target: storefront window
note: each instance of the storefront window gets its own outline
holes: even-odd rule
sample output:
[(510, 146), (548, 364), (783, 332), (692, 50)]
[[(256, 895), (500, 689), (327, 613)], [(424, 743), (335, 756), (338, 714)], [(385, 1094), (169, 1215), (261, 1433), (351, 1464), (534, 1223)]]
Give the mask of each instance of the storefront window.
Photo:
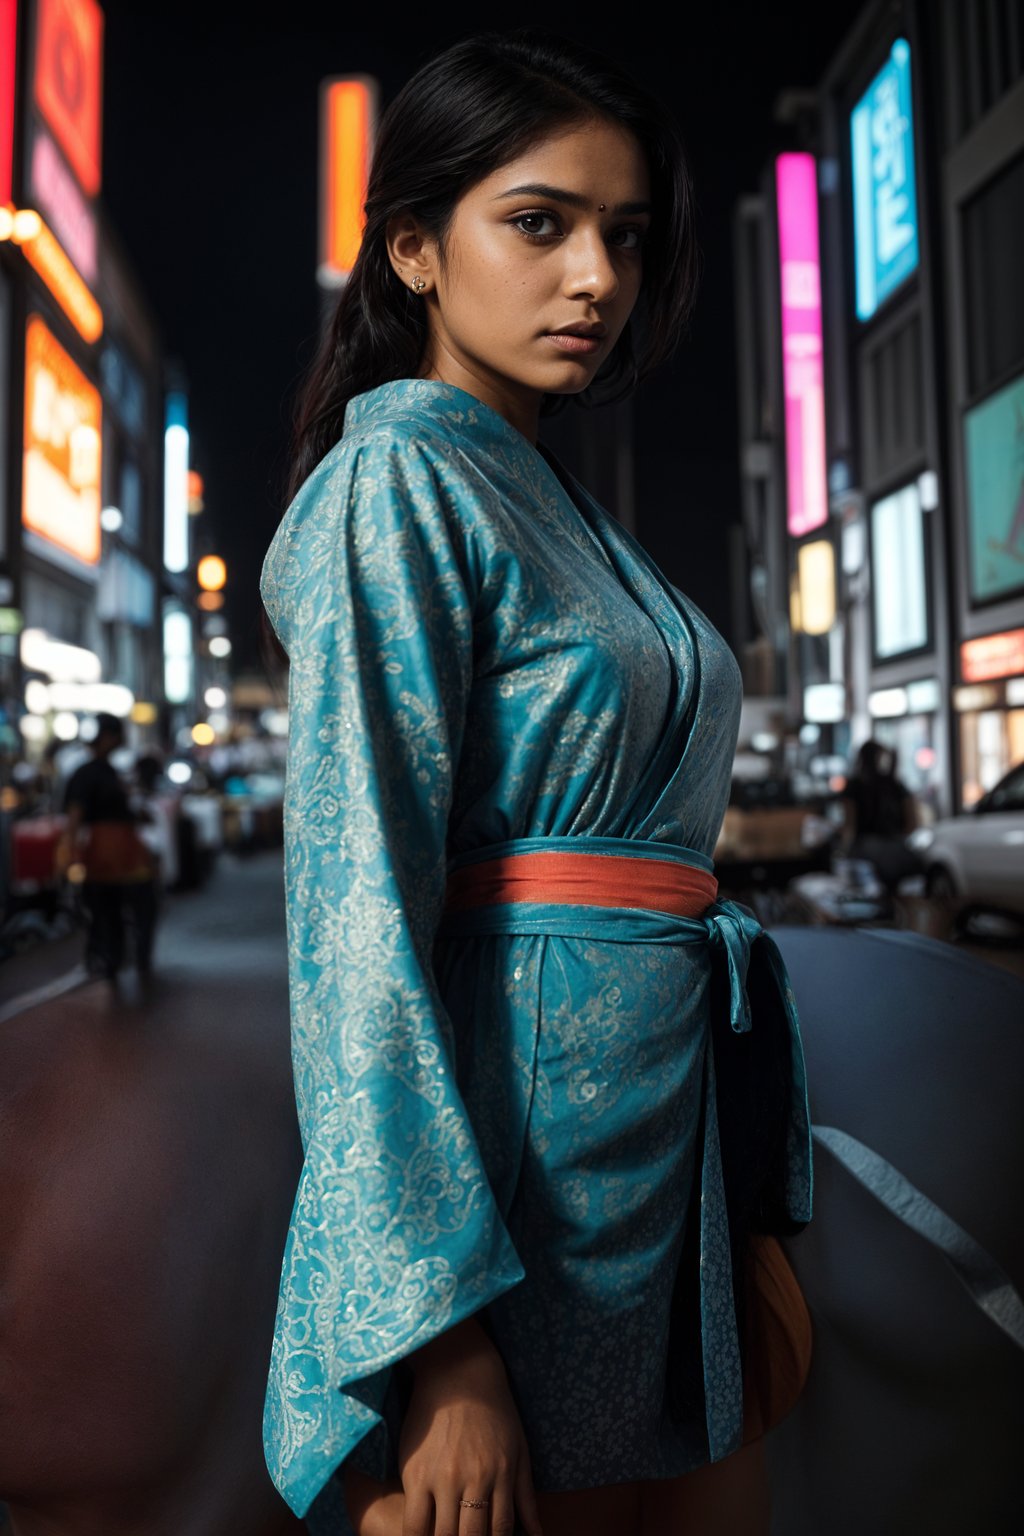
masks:
[(992, 709), (961, 715), (961, 746), (962, 798), (965, 808), (972, 805), (1001, 779), (1011, 767), (1024, 760), (1024, 709)]

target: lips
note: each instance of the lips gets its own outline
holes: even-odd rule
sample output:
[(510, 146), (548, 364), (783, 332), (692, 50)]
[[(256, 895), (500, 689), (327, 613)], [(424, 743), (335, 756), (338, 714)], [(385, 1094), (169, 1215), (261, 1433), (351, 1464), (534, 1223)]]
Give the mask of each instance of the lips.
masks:
[(546, 338), (562, 351), (568, 353), (575, 353), (581, 355), (589, 355), (597, 352), (602, 347), (602, 336), (595, 334), (581, 334), (573, 332), (552, 332), (546, 334)]
[(599, 339), (606, 335), (607, 329), (604, 325), (596, 323), (592, 325), (581, 324), (569, 326), (547, 333), (553, 335), (575, 335), (595, 339)]

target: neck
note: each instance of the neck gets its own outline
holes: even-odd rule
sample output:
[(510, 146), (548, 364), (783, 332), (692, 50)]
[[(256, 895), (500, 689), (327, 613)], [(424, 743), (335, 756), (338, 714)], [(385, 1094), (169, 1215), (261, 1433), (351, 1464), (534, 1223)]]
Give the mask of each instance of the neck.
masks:
[(506, 378), (474, 371), (447, 353), (424, 364), (419, 377), (453, 385), (468, 392), (496, 411), (525, 436), (532, 445), (537, 446), (539, 415), (542, 396), (537, 390), (516, 385)]

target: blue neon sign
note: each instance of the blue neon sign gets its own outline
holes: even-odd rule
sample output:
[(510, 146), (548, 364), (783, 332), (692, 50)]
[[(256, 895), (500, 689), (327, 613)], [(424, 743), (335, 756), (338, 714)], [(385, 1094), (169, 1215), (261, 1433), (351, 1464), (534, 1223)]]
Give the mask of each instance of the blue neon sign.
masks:
[(885, 299), (917, 267), (919, 258), (909, 43), (903, 38), (895, 40), (889, 57), (854, 109), (851, 119), (857, 318), (869, 319)]

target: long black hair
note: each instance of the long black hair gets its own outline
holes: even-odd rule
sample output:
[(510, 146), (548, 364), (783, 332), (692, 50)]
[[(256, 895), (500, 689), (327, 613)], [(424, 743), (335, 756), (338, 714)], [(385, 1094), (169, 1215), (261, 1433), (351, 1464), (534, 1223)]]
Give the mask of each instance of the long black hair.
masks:
[(561, 411), (569, 398), (584, 407), (620, 399), (672, 352), (685, 330), (692, 310), (700, 260), (694, 229), (694, 191), (678, 125), (669, 109), (610, 60), (541, 26), (482, 32), (451, 46), (420, 67), (382, 115), (373, 152), (360, 251), (296, 398), (286, 496), (287, 504), (341, 435), (348, 400), (393, 379), (417, 376), (428, 335), (424, 307), (401, 282), (390, 263), (386, 239), (388, 222), (398, 213), (412, 212), (436, 247), (443, 270), (455, 207), (468, 189), (548, 135), (598, 117), (631, 130), (647, 156), (653, 213), (644, 244), (642, 285), (636, 310), (588, 388), (574, 395), (548, 394), (541, 403), (542, 416)]
[(654, 211), (644, 246), (642, 298), (648, 314), (646, 345), (636, 360), (630, 323), (588, 389), (575, 396), (548, 395), (541, 414), (552, 414), (572, 398), (586, 404), (619, 397), (670, 353), (690, 313), (696, 282), (697, 250), (693, 232), (692, 185), (676, 122), (669, 112), (617, 67), (587, 49), (536, 26), (505, 32), (484, 32), (452, 46), (425, 64), (406, 84), (383, 115), (375, 145), (365, 207), (366, 220), (360, 251), (298, 398), (287, 496), (289, 501), (341, 433), (347, 400), (384, 382), (417, 374), (427, 337), (425, 310), (393, 271), (386, 244), (387, 223), (400, 212), (412, 212), (436, 247), (443, 268), (455, 206), (468, 189), (548, 134), (598, 115), (631, 129), (647, 153)]

